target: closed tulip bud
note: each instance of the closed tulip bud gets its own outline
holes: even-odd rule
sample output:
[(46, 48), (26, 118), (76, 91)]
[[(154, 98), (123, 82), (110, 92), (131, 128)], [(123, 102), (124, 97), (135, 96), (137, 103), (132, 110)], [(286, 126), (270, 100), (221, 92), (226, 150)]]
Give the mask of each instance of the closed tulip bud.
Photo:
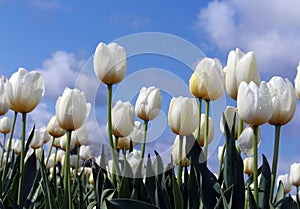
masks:
[(122, 81), (125, 75), (126, 71), (126, 52), (124, 48), (116, 43), (111, 43), (107, 45), (103, 42), (99, 43), (95, 51), (94, 56), (93, 62), (94, 66), (94, 71), (96, 75), (103, 83), (108, 84), (114, 84), (118, 83)]
[(72, 137), (74, 137), (74, 141), (76, 146), (86, 145), (85, 144), (87, 143), (88, 139), (88, 131), (86, 125), (83, 125), (83, 126), (74, 132), (72, 133)]
[(271, 117), (274, 110), (273, 106), (272, 99), (269, 89), (266, 82), (262, 81), (259, 87), (254, 82), (250, 81), (249, 86), (246, 82), (242, 82), (239, 87), (237, 100), (237, 104), (239, 116), (243, 121), (251, 125), (260, 125), (268, 122)]
[(243, 160), (244, 168), (244, 173), (250, 175), (252, 175), (254, 170), (254, 158), (252, 157), (248, 157)]
[(199, 120), (198, 115), (198, 109), (197, 104), (195, 99), (184, 97), (176, 97), (178, 98), (173, 97), (171, 101), (169, 106), (168, 117), (168, 123), (171, 129), (174, 133), (178, 135), (185, 136), (192, 134), (195, 130), (197, 126)]
[(300, 186), (300, 163), (293, 163), (290, 168), (290, 177), (289, 179), (291, 184), (295, 186)]
[(58, 150), (57, 153), (57, 162), (61, 162), (60, 163), (62, 162), (62, 157), (65, 156), (65, 151), (63, 150)]
[(59, 138), (55, 138), (54, 141), (53, 146), (57, 148), (60, 148), (60, 141), (61, 137)]
[(249, 84), (252, 80), (255, 84), (259, 85), (261, 81), (260, 76), (258, 72), (256, 63), (255, 54), (251, 51), (246, 54), (243, 52), (238, 48), (234, 51), (232, 49), (228, 55), (227, 65), (224, 69), (226, 74), (225, 79), (225, 84), (227, 92), (231, 98), (235, 99), (236, 100), (237, 99), (238, 89), (242, 81), (244, 81)]
[(294, 81), (295, 85), (295, 92), (298, 99), (300, 99), (300, 61), (297, 68), (297, 73), (296, 77)]
[(9, 118), (8, 117), (4, 117), (0, 119), (0, 131), (2, 134), (6, 134), (10, 132), (12, 124)]
[(112, 130), (113, 134), (117, 137), (123, 137), (127, 136), (132, 132), (134, 125), (134, 109), (130, 102), (123, 102), (119, 100), (116, 104), (112, 109)]
[(290, 192), (291, 190), (291, 186), (292, 186), (289, 179), (289, 175), (287, 174), (283, 175), (279, 175), (277, 178), (277, 188), (279, 185), (280, 181), (282, 182), (284, 189), (284, 194), (286, 194)]
[(125, 150), (123, 149), (129, 150), (130, 148), (130, 140), (132, 141), (132, 145), (133, 147), (137, 145), (138, 143), (142, 141), (143, 133), (142, 126), (141, 122), (137, 121), (134, 122), (134, 127), (132, 132), (126, 137), (122, 137), (118, 138), (118, 143), (117, 148), (121, 150)]
[(90, 146), (82, 145), (80, 148), (80, 152), (79, 154), (83, 161), (84, 159), (84, 161), (87, 160), (91, 155), (91, 153)]
[(71, 130), (73, 131), (78, 129), (82, 126), (86, 119), (90, 111), (91, 105), (90, 103), (86, 103), (86, 98), (84, 92), (81, 91), (77, 89), (73, 89), (65, 88), (65, 89), (62, 96), (58, 98), (57, 102), (56, 103), (56, 117), (59, 123), (60, 127), (64, 129), (65, 130)]
[(41, 137), (43, 141), (43, 143), (48, 143), (49, 142), (51, 138), (49, 134), (48, 135), (47, 127), (42, 127), (39, 129), (41, 136)]
[[(232, 129), (234, 123), (235, 125), (234, 129), (235, 133), (235, 138), (237, 138), (238, 130), (238, 126), (239, 116), (237, 110), (232, 106), (227, 106), (224, 112), (225, 120), (223, 116), (221, 116), (220, 125), (220, 129), (224, 136), (226, 135), (225, 130), (224, 124), (225, 126), (225, 121), (226, 119), (226, 121), (230, 132)], [(235, 116), (235, 120), (234, 122), (234, 118)]]
[(186, 151), (186, 139), (185, 135), (183, 138), (182, 149), (182, 159), (179, 159), (179, 140), (180, 140), (178, 135), (177, 135), (174, 142), (172, 149), (172, 154), (173, 160), (176, 165), (178, 165), (181, 160), (181, 164), (183, 167), (187, 167), (190, 166), (190, 161), (187, 157), (186, 159), (186, 155), (188, 151), (187, 149)]
[[(66, 151), (67, 135), (66, 133), (65, 135), (61, 137), (59, 141), (60, 143), (60, 148), (65, 151)], [(75, 147), (75, 142), (74, 137), (71, 137), (70, 146), (70, 150), (73, 150)]]
[(16, 139), (12, 139), (12, 149), (14, 152), (14, 153), (18, 155), (21, 151), (21, 140)]
[(0, 115), (3, 115), (7, 113), (9, 109), (9, 105), (6, 98), (6, 84), (7, 80), (5, 76), (1, 76), (0, 79)]
[(143, 87), (140, 91), (135, 106), (135, 113), (140, 119), (150, 121), (148, 120), (152, 120), (159, 114), (161, 107), (162, 99), (159, 88), (156, 88), (152, 86), (152, 87), (147, 88)]
[(295, 112), (296, 106), (296, 99), (294, 87), (288, 79), (284, 79), (280, 77), (276, 76), (274, 76), (268, 83), (268, 87), (270, 92), (273, 104), (274, 111), (269, 121), (270, 125), (283, 125), (289, 122), (293, 117)]
[(20, 68), (17, 72), (12, 75), (6, 85), (6, 98), (9, 105), (11, 109), (17, 112), (24, 113), (28, 113), (32, 111), (40, 102), (44, 95), (45, 88), (44, 81), (40, 73), (36, 71), (28, 72), (25, 68)]
[(37, 148), (39, 149), (35, 149), (35, 153), (37, 161), (38, 160), (40, 160), (42, 155), (43, 149), (41, 148)]
[[(204, 141), (205, 125), (205, 120), (206, 116), (205, 114), (201, 114), (201, 124), (200, 129), (201, 127), (200, 133), (199, 144), (200, 146), (204, 146)], [(214, 136), (214, 125), (211, 117), (209, 117), (209, 121), (208, 134), (207, 142), (209, 145), (212, 141)], [(196, 139), (198, 132), (198, 126), (193, 133), (193, 134)]]
[[(249, 127), (245, 128), (239, 137), (237, 141), (237, 145), (244, 154), (248, 157), (252, 155), (254, 151), (254, 146), (253, 142), (254, 138), (254, 134), (253, 127), (251, 126), (247, 126)], [(258, 146), (261, 140), (261, 134), (259, 126), (258, 129)]]
[(204, 58), (198, 64), (196, 68), (189, 81), (190, 90), (193, 95), (197, 98), (201, 98), (205, 100), (209, 100), (212, 101), (216, 100), (222, 96), (224, 91), (224, 75), (220, 61), (218, 59)]
[(38, 148), (42, 147), (43, 143), (43, 141), (40, 130), (39, 129), (35, 129), (34, 132), (34, 134), (31, 142), (30, 143), (30, 147), (34, 149), (38, 149)]
[(59, 123), (56, 117), (57, 116), (53, 116), (50, 120), (47, 127), (47, 130), (50, 135), (56, 138), (58, 138), (64, 135), (66, 131), (60, 127)]

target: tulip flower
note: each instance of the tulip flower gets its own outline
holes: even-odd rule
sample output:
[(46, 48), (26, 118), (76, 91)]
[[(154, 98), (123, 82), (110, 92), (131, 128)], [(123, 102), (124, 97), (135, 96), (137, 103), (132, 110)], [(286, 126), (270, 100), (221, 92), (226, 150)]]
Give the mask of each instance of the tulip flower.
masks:
[(290, 183), (294, 186), (300, 186), (300, 163), (293, 163), (290, 167), (290, 179), (289, 177)]
[[(238, 138), (238, 130), (239, 116), (237, 110), (232, 106), (227, 106), (224, 112), (225, 119), (229, 128), (230, 132), (232, 129), (234, 123), (235, 137), (236, 138)], [(225, 136), (225, 127), (224, 129), (225, 122), (223, 117), (221, 117), (220, 124), (220, 129), (223, 135)], [(242, 130), (244, 129), (243, 125), (242, 127), (241, 126)], [(235, 120), (234, 122), (234, 118), (235, 116)]]
[[(126, 159), (128, 162), (134, 174), (138, 174), (137, 171), (139, 167), (140, 163), (143, 158), (141, 156), (141, 152), (137, 150), (134, 149), (133, 151), (126, 155)], [(145, 170), (143, 166), (142, 167), (141, 173), (138, 173), (142, 175), (143, 176), (134, 176), (137, 178), (142, 178), (144, 176)]]
[(3, 140), (2, 149), (1, 160), (0, 162), (2, 166), (3, 164), (4, 153), (6, 142), (6, 138), (7, 132), (8, 134), (11, 130), (11, 126), (12, 126), (10, 119), (8, 117), (4, 117), (0, 119), (0, 132), (4, 135)]
[(124, 48), (116, 43), (111, 43), (107, 45), (103, 42), (99, 43), (95, 51), (94, 56), (93, 62), (94, 64), (94, 71), (96, 75), (103, 83), (108, 84), (114, 84), (118, 83), (123, 80), (124, 77), (126, 72), (126, 52)]
[(91, 153), (90, 146), (82, 145), (80, 149), (79, 155), (82, 159), (83, 160), (85, 161), (86, 160), (90, 157), (91, 157)]
[(37, 149), (41, 147), (42, 147), (43, 141), (40, 130), (39, 129), (35, 129), (34, 132), (34, 134), (32, 140), (30, 144), (30, 147), (33, 149)]
[(74, 132), (74, 134), (72, 134), (73, 139), (76, 146), (86, 145), (85, 144), (87, 143), (89, 136), (88, 131), (86, 125), (83, 125), (83, 126)]
[(244, 173), (250, 175), (254, 174), (253, 173), (254, 167), (254, 161), (253, 157), (248, 157), (243, 160), (244, 168)]
[(286, 194), (290, 192), (291, 190), (291, 186), (292, 186), (289, 179), (289, 175), (287, 174), (283, 174), (285, 175), (279, 175), (277, 178), (277, 187), (279, 187), (280, 181), (282, 182), (284, 189), (284, 194)]
[(179, 156), (179, 142), (180, 138), (178, 134), (175, 139), (174, 143), (172, 147), (172, 154), (173, 160), (176, 165), (179, 165), (180, 162), (183, 167), (186, 167), (190, 166), (190, 161), (186, 156), (186, 155), (188, 152), (188, 150), (186, 150), (186, 138), (184, 135), (182, 145), (182, 150), (181, 159)]
[(118, 138), (117, 147), (118, 149), (123, 150), (125, 149), (128, 150), (130, 149), (130, 140), (132, 143), (133, 147), (137, 145), (138, 143), (142, 141), (143, 133), (142, 129), (142, 125), (141, 122), (137, 121), (134, 122), (134, 127), (132, 132), (126, 137), (122, 137)]
[(275, 131), (274, 150), (272, 167), (271, 190), (271, 196), (273, 196), (275, 181), (277, 169), (278, 159), (279, 146), (280, 136), (280, 130), (282, 125), (284, 125), (290, 121), (294, 115), (296, 107), (296, 99), (294, 87), (288, 79), (284, 79), (278, 76), (274, 76), (268, 83), (268, 87), (271, 95), (274, 111), (269, 121), (270, 124), (275, 126)]
[[(66, 152), (67, 149), (68, 137), (66, 133), (65, 135), (59, 138), (60, 146), (60, 148)], [(75, 148), (75, 138), (73, 137), (71, 137), (69, 149), (72, 150)]]
[(117, 137), (123, 137), (127, 136), (132, 132), (134, 125), (134, 109), (130, 102), (123, 102), (119, 100), (113, 108), (112, 111), (112, 133)]
[(21, 140), (17, 139), (13, 139), (12, 142), (12, 149), (14, 152), (14, 153), (18, 155), (19, 153), (20, 155), (21, 149)]
[(235, 100), (237, 99), (238, 89), (242, 81), (246, 81), (244, 82), (249, 83), (252, 81), (257, 85), (259, 85), (261, 81), (260, 76), (258, 72), (256, 63), (255, 54), (251, 51), (247, 53), (242, 52), (238, 47), (235, 51), (230, 51), (228, 55), (227, 65), (224, 69), (225, 73), (226, 73), (225, 80), (225, 85), (227, 92), (231, 98)]
[(3, 115), (7, 113), (9, 109), (9, 104), (7, 103), (6, 94), (6, 84), (7, 80), (5, 76), (1, 76), (0, 81), (0, 115)]
[[(250, 157), (254, 152), (254, 131), (253, 126), (247, 126), (249, 127), (245, 128), (237, 140), (237, 145), (242, 152), (248, 157)], [(258, 129), (258, 146), (261, 140), (261, 134), (259, 126)]]
[[(201, 127), (199, 142), (198, 140), (199, 145), (203, 147), (204, 145), (204, 131), (206, 127), (205, 120), (206, 114), (201, 114), (201, 124), (200, 129)], [(209, 117), (209, 126), (208, 126), (209, 128), (207, 140), (207, 144), (210, 144), (212, 142), (214, 135), (214, 126), (213, 121), (211, 117)], [(195, 131), (193, 133), (194, 137), (197, 138), (198, 128), (198, 126)]]
[(297, 68), (297, 73), (296, 77), (294, 81), (295, 85), (295, 92), (298, 99), (300, 98), (300, 61)]
[(58, 138), (64, 135), (66, 131), (60, 127), (59, 123), (56, 117), (57, 116), (53, 116), (50, 120), (48, 124), (47, 129), (48, 133), (53, 137)]

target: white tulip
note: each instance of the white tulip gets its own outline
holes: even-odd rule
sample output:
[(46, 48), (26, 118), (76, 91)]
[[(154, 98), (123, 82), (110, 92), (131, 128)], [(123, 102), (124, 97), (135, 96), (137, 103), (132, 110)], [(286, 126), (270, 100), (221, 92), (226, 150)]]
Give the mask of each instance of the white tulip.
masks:
[(147, 88), (143, 87), (140, 91), (135, 106), (135, 112), (138, 117), (143, 120), (148, 120), (146, 121), (152, 120), (159, 114), (161, 107), (162, 99), (159, 88), (156, 88), (152, 86), (152, 87)]
[(135, 146), (142, 141), (143, 133), (142, 127), (142, 123), (138, 121), (135, 121), (134, 123), (134, 127), (132, 132), (126, 137), (122, 137), (118, 138), (118, 143), (117, 148), (121, 150), (124, 150), (124, 147), (127, 150), (131, 149), (130, 148), (130, 139), (132, 142), (133, 147)]
[(44, 81), (40, 72), (34, 71), (28, 72), (25, 68), (20, 68), (17, 72), (12, 75), (6, 85), (6, 98), (9, 105), (11, 109), (17, 112), (23, 113), (27, 113), (32, 111), (40, 102), (44, 95), (45, 88)]
[(297, 68), (297, 73), (296, 77), (294, 81), (295, 85), (295, 92), (298, 99), (300, 99), (300, 61)]
[(56, 117), (57, 116), (53, 116), (50, 120), (47, 127), (47, 130), (50, 135), (56, 138), (58, 138), (64, 135), (66, 131), (60, 127), (59, 123)]
[(273, 105), (274, 111), (271, 118), (270, 117), (269, 123), (272, 125), (283, 125), (289, 122), (293, 117), (295, 112), (296, 106), (296, 99), (295, 92), (294, 88), (292, 84), (288, 79), (284, 79), (280, 77), (274, 75), (268, 83), (269, 90), (272, 98)]
[(86, 145), (85, 144), (87, 143), (89, 135), (88, 132), (86, 125), (83, 125), (83, 126), (79, 128), (79, 129), (72, 133), (72, 136), (76, 146)]
[(35, 129), (34, 132), (34, 134), (31, 142), (30, 143), (30, 147), (33, 149), (37, 149), (41, 147), (42, 147), (43, 143), (43, 141), (40, 130), (39, 129)]
[(218, 59), (204, 58), (198, 64), (196, 68), (189, 81), (190, 90), (193, 95), (197, 98), (201, 98), (204, 100), (208, 100), (212, 101), (216, 100), (222, 96), (224, 91), (224, 73), (222, 69), (222, 65)]
[(80, 148), (80, 152), (79, 154), (83, 161), (84, 159), (84, 161), (87, 160), (90, 156), (91, 158), (91, 151), (90, 146), (82, 145)]
[[(238, 134), (238, 130), (239, 116), (237, 110), (232, 106), (227, 106), (224, 112), (224, 115), (230, 132), (232, 129), (234, 123), (235, 125), (234, 129), (235, 131), (235, 137), (236, 139)], [(225, 126), (224, 128), (225, 122), (223, 116), (221, 116), (220, 125), (220, 129), (224, 136), (225, 136)], [(235, 117), (235, 122), (234, 119), (234, 115)], [(244, 130), (244, 127), (243, 128)]]
[(65, 130), (72, 130), (72, 131), (76, 130), (82, 126), (86, 119), (90, 111), (91, 105), (90, 103), (86, 103), (86, 98), (84, 92), (81, 91), (77, 89), (73, 89), (65, 88), (65, 89), (62, 96), (58, 98), (57, 102), (56, 103), (56, 117), (59, 123), (60, 127), (64, 129)]
[(134, 125), (134, 109), (130, 102), (123, 102), (119, 100), (116, 104), (112, 109), (112, 133), (117, 137), (123, 137), (127, 136), (132, 132)]
[(12, 143), (12, 149), (14, 152), (14, 153), (18, 155), (21, 151), (21, 140), (17, 139), (12, 139), (11, 145)]
[(0, 119), (0, 131), (2, 134), (6, 134), (10, 132), (12, 124), (9, 118), (8, 117), (4, 117)]
[[(254, 134), (253, 127), (251, 126), (247, 126), (249, 127), (245, 128), (241, 134), (236, 142), (238, 147), (239, 147), (244, 154), (248, 157), (252, 155), (254, 151)], [(259, 126), (258, 129), (258, 146), (261, 140), (261, 134)]]
[(122, 81), (125, 75), (126, 71), (126, 52), (124, 48), (116, 43), (111, 43), (107, 45), (103, 42), (99, 43), (95, 51), (94, 56), (93, 62), (94, 66), (94, 71), (96, 75), (103, 83), (108, 84), (114, 84), (118, 83)]
[(284, 194), (286, 194), (290, 192), (291, 190), (291, 186), (292, 186), (289, 179), (289, 175), (287, 174), (283, 174), (285, 175), (279, 175), (277, 178), (277, 187), (279, 186), (280, 180), (283, 184), (284, 190)]
[(271, 117), (274, 110), (273, 106), (272, 99), (269, 89), (266, 82), (262, 81), (259, 87), (252, 81), (248, 84), (243, 81), (239, 87), (237, 101), (238, 112), (241, 119), (245, 122), (251, 125), (260, 125), (268, 122)]
[(199, 120), (198, 115), (198, 109), (197, 105), (196, 100), (191, 98), (185, 97), (176, 97), (178, 98), (173, 97), (171, 101), (169, 106), (168, 117), (168, 123), (171, 129), (175, 134), (185, 136), (192, 134), (195, 130), (197, 126)]
[(300, 186), (300, 163), (293, 163), (290, 168), (290, 177), (289, 179), (291, 184), (295, 186)]
[(1, 76), (0, 79), (0, 115), (3, 115), (7, 113), (9, 109), (10, 108), (6, 98), (6, 84), (7, 80), (5, 76)]
[(254, 167), (254, 158), (252, 157), (248, 157), (243, 160), (244, 168), (244, 173), (250, 175), (254, 174), (253, 173)]
[[(204, 145), (205, 126), (205, 122), (206, 116), (205, 114), (201, 114), (201, 121), (200, 132), (199, 145), (203, 147)], [(211, 117), (209, 117), (209, 120), (208, 125), (209, 123), (208, 131), (208, 135), (207, 142), (209, 145), (212, 141), (214, 136), (214, 126), (213, 121)], [(198, 132), (198, 125), (193, 134), (196, 139)]]
[[(136, 150), (133, 150), (133, 151), (128, 154), (127, 153), (126, 159), (128, 162), (132, 170), (134, 175), (136, 174), (137, 170), (142, 159), (141, 154), (141, 152)], [(144, 167), (142, 165), (142, 175), (144, 175), (145, 171)], [(140, 177), (142, 176), (138, 176), (136, 177)]]
[(42, 139), (44, 144), (49, 142), (51, 138), (49, 134), (48, 135), (47, 127), (43, 126), (45, 127), (42, 127), (39, 129), (41, 136)]
[(190, 161), (186, 156), (189, 151), (190, 150), (186, 150), (186, 136), (184, 136), (182, 140), (183, 140), (182, 147), (182, 159), (179, 159), (179, 141), (180, 139), (178, 135), (177, 135), (174, 142), (172, 149), (172, 154), (173, 160), (176, 165), (178, 165), (181, 160), (181, 165), (184, 167), (188, 167), (190, 165)]
[[(60, 146), (61, 149), (65, 151), (66, 151), (67, 138), (67, 134), (65, 134), (65, 135), (59, 138)], [(73, 132), (71, 136), (70, 146), (70, 150), (73, 150), (75, 147), (75, 141), (73, 136), (72, 138)]]

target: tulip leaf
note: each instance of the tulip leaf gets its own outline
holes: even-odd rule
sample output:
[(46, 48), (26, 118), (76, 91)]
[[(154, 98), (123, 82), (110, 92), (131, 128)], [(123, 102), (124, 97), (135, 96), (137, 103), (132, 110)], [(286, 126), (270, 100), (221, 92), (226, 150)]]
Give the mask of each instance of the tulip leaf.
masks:
[[(227, 122), (223, 113), (223, 118), (225, 122), (224, 126), (226, 139), (226, 149), (224, 163), (224, 180), (226, 188), (228, 188), (234, 185), (233, 190), (233, 208), (244, 208), (245, 198), (245, 190), (243, 170), (243, 161), (240, 155), (236, 149), (234, 134), (234, 131), (230, 132)], [(234, 128), (234, 123), (233, 126)]]
[(147, 200), (146, 191), (142, 176), (142, 170), (144, 165), (143, 160), (141, 160), (138, 167), (136, 172), (134, 181), (133, 186), (133, 190), (131, 195), (131, 199), (141, 200), (142, 201), (146, 202)]
[(162, 181), (164, 170), (164, 165), (163, 161), (161, 157), (156, 150), (155, 152), (154, 150), (156, 157), (153, 163), (153, 167), (155, 172), (155, 175), (160, 186), (162, 186)]
[(109, 200), (116, 198), (117, 194), (116, 196), (116, 190), (114, 189), (106, 189), (104, 190), (103, 190), (101, 198), (101, 204), (100, 208), (102, 209), (106, 209), (107, 207), (106, 201)]
[(298, 205), (296, 201), (294, 201), (294, 200), (289, 194), (289, 196), (282, 199), (279, 203), (280, 203), (278, 207), (275, 208), (282, 209), (298, 209)]
[(187, 167), (184, 167), (184, 181), (182, 185), (182, 193), (184, 208), (187, 208), (188, 202), (188, 180), (189, 176), (188, 169)]
[(170, 208), (169, 205), (168, 198), (165, 192), (161, 187), (156, 178), (156, 182), (155, 199), (155, 205), (159, 207), (160, 208), (168, 209)]
[(191, 162), (194, 166), (197, 171), (201, 173), (202, 179), (202, 187), (200, 192), (200, 196), (203, 192), (202, 200), (203, 203), (205, 208), (212, 208), (216, 205), (217, 199), (219, 196), (218, 192), (214, 188), (217, 183), (218, 185), (217, 179), (213, 173), (208, 169), (206, 163), (204, 162), (200, 163), (199, 161), (201, 160), (201, 156), (203, 156), (202, 151), (202, 150), (199, 145), (195, 139), (193, 135), (189, 135), (188, 137), (187, 135), (186, 146), (186, 150), (190, 150), (187, 155), (188, 158), (191, 159)]
[(250, 188), (250, 184), (248, 184), (247, 191), (248, 196), (249, 208), (252, 209), (258, 209), (257, 205), (252, 192)]
[(127, 199), (115, 199), (111, 200), (107, 200), (106, 202), (107, 206), (108, 209), (129, 209), (127, 208), (134, 209), (158, 209), (158, 208), (148, 203), (143, 202), (135, 200)]
[(12, 199), (9, 195), (8, 197), (8, 201), (12, 209), (21, 209), (21, 206), (20, 208), (14, 199)]
[(124, 169), (123, 176), (121, 180), (120, 186), (118, 191), (119, 197), (120, 198), (129, 198), (132, 192), (132, 187), (133, 189), (132, 183), (133, 173), (131, 168), (130, 165), (126, 159), (124, 159)]
[(269, 207), (269, 202), (271, 183), (271, 173), (269, 165), (267, 160), (265, 156), (263, 154), (263, 162), (260, 176), (261, 176), (260, 180), (259, 189), (259, 204), (258, 204), (260, 208), (268, 209)]
[[(223, 189), (220, 189), (221, 197), (218, 199), (217, 204), (215, 207), (215, 209), (231, 209), (232, 207), (233, 188), (233, 184), (232, 186), (228, 188), (224, 193), (222, 190)], [(228, 201), (229, 199), (229, 203)]]
[(3, 202), (0, 198), (0, 209), (5, 209), (5, 207)]
[(149, 153), (148, 156), (146, 171), (146, 177), (145, 182), (146, 190), (148, 194), (150, 200), (154, 205), (155, 201), (155, 196), (156, 184), (154, 171), (151, 160), (150, 155)]
[(275, 204), (277, 203), (284, 198), (284, 186), (282, 181), (280, 181), (279, 184), (275, 198), (274, 202)]
[(174, 203), (175, 209), (183, 209), (183, 199), (181, 191), (176, 179), (175, 176), (174, 172), (172, 172), (172, 185), (173, 189)]
[(199, 207), (199, 188), (200, 190), (199, 184), (197, 180), (195, 169), (193, 166), (193, 164), (191, 164), (190, 173), (188, 180), (187, 187), (188, 204), (188, 208), (191, 209), (198, 209)]

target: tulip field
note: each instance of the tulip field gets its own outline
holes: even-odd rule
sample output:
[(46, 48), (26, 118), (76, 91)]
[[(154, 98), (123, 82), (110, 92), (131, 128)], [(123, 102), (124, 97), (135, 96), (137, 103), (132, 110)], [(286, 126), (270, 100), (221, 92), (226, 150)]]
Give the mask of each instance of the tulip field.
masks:
[[(107, 139), (96, 139), (100, 141), (105, 140), (109, 141), (109, 150), (102, 147), (101, 156), (92, 156), (91, 149), (87, 144), (88, 130), (86, 120), (91, 112), (91, 104), (87, 102), (85, 93), (79, 89), (66, 88), (57, 100), (55, 107), (55, 115), (50, 119), (47, 127), (40, 128), (28, 127), (33, 131), (26, 133), (28, 115), (38, 106), (44, 95), (45, 85), (41, 72), (29, 71), (24, 68), (20, 68), (8, 78), (3, 74), (0, 80), (0, 130), (1, 134), (0, 171), (0, 208), (27, 209), (43, 208), (52, 209), (56, 208), (71, 209), (82, 208), (95, 209), (159, 209), (227, 209), (231, 208), (242, 209), (300, 209), (299, 189), (300, 183), (300, 162), (291, 165), (289, 174), (279, 176), (277, 167), (280, 143), (281, 129), (294, 117), (297, 97), (300, 98), (300, 72), (295, 79), (295, 86), (287, 79), (275, 76), (268, 81), (261, 81), (254, 52), (245, 53), (238, 49), (229, 52), (225, 68), (218, 59), (206, 58), (201, 59), (190, 76), (189, 87), (192, 98), (181, 96), (172, 98), (168, 108), (168, 127), (174, 134), (174, 142), (169, 162), (165, 163), (160, 154), (154, 150), (155, 160), (151, 159), (145, 148), (149, 139), (147, 134), (151, 121), (156, 118), (162, 109), (162, 96), (159, 88), (152, 86), (142, 87), (133, 106), (130, 102), (120, 100), (113, 104), (113, 87), (122, 81), (126, 75), (127, 65), (126, 49), (116, 43), (99, 43), (93, 57), (94, 76), (107, 86)], [(231, 99), (236, 100), (236, 106), (227, 106), (220, 118), (220, 129), (225, 138), (224, 144), (220, 144), (218, 152), (219, 162), (218, 171), (213, 171), (208, 168), (208, 147), (214, 139), (214, 129), (218, 128), (210, 116), (211, 104), (227, 93)], [(257, 154), (261, 136), (260, 126), (267, 123), (274, 126), (274, 143), (272, 160)], [(21, 121), (21, 139), (14, 138), (17, 119)], [(14, 112), (13, 118), (6, 116), (9, 110)], [(295, 187), (296, 195), (291, 195), (292, 187)], [(139, 150), (134, 147), (138, 144), (142, 145)], [(44, 149), (46, 143), (50, 144), (48, 149)]]

